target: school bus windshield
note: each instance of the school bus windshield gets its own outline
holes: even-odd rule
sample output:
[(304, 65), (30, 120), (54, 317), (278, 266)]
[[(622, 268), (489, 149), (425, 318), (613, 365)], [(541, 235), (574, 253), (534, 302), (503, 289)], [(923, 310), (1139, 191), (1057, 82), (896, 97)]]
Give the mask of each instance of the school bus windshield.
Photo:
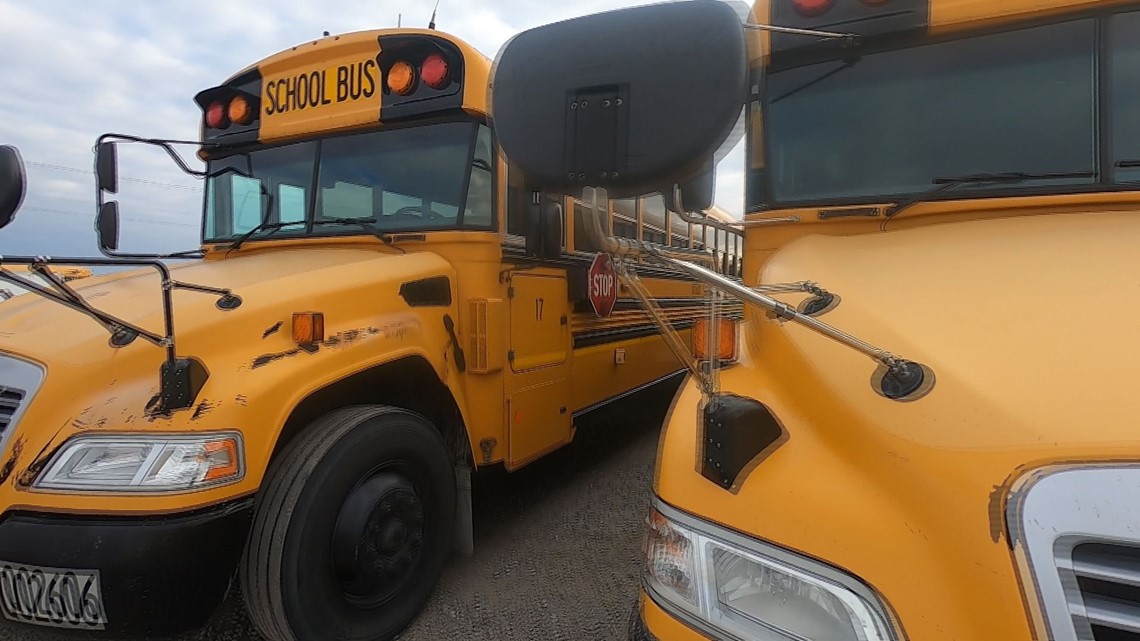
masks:
[(269, 227), (254, 238), (269, 236), (330, 235), (361, 232), (358, 228), (321, 225), (321, 220), (350, 218), (364, 220), (380, 231), (467, 229), (492, 229), (492, 165), (493, 157), (490, 129), (474, 122), (447, 122), (291, 143), (223, 157), (209, 162), (204, 235), (207, 241), (233, 239), (264, 223), (285, 223), (284, 227)]
[[(1136, 81), (1140, 73), (1140, 15), (1114, 16), (1112, 47), (1098, 51), (1098, 25), (1090, 18), (893, 49), (871, 44), (846, 60), (795, 59), (795, 54), (777, 57), (768, 71), (763, 101), (769, 178), (754, 177), (749, 206), (838, 202), (876, 202), (929, 191), (934, 179), (984, 173), (1070, 174), (1063, 178), (1019, 181), (1015, 184), (980, 183), (957, 186), (950, 193), (1016, 193), (1089, 189), (1136, 179), (1136, 171), (1119, 164), (1140, 157), (1139, 121), (1134, 115), (1140, 102)], [(1108, 69), (1108, 82), (1097, 82), (1097, 66)]]

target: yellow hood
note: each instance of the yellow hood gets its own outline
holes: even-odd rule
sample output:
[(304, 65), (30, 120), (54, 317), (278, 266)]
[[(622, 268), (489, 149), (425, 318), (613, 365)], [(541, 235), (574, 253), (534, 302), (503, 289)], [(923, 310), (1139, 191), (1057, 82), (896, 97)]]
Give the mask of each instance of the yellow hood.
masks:
[(821, 319), (876, 346), (931, 367), (937, 382), (928, 397), (903, 404), (875, 394), (870, 384), (876, 363), (866, 356), (793, 323), (777, 324), (754, 312), (743, 331), (741, 363), (722, 372), (722, 389), (754, 397), (768, 405), (787, 431), (788, 440), (756, 465), (736, 493), (724, 491), (700, 476), (694, 457), (697, 392), (689, 385), (679, 399), (661, 449), (657, 491), (664, 501), (730, 528), (823, 559), (868, 583), (897, 613), (909, 638), (1030, 640), (1031, 635), (1005, 529), (1005, 500), (1011, 483), (1028, 469), (1049, 464), (1089, 461), (1140, 461), (1140, 394), (1134, 389), (1140, 373), (1140, 251), (1140, 216), (1123, 213), (1087, 213), (982, 220), (850, 237), (804, 237), (779, 250), (763, 268), (762, 283), (812, 280), (841, 297), (840, 305)]
[[(258, 340), (276, 321), (287, 321), (292, 311), (318, 311), (334, 305), (343, 308), (345, 296), (363, 293), (396, 295), (401, 283), (426, 275), (447, 273), (451, 266), (436, 254), (424, 253), (397, 255), (387, 250), (310, 248), (303, 251), (265, 251), (224, 260), (198, 261), (173, 267), (172, 278), (182, 282), (232, 290), (244, 302), (232, 312), (216, 308), (217, 295), (181, 290), (173, 291), (175, 329), (180, 357), (194, 354), (194, 345), (202, 339), (228, 338), (240, 346)], [(0, 308), (0, 349), (42, 361), (50, 369), (53, 364), (90, 366), (115, 360), (119, 354), (138, 349), (150, 350), (161, 359), (162, 351), (141, 339), (119, 351), (108, 345), (109, 333), (90, 317), (37, 296), (23, 296)], [(163, 334), (161, 292), (157, 271), (147, 269), (73, 281), (72, 286), (91, 306), (156, 333)]]

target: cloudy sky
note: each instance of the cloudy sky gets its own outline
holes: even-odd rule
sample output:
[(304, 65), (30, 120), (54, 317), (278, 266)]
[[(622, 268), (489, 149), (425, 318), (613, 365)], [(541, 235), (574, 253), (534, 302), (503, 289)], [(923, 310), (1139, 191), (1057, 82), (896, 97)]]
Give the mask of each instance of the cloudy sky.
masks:
[[(0, 144), (18, 145), (27, 166), (30, 190), (14, 223), (0, 232), (0, 254), (98, 255), (93, 232), (94, 209), (93, 144), (99, 134), (109, 132), (170, 139), (195, 139), (201, 114), (191, 98), (200, 90), (217, 84), (239, 69), (290, 46), (331, 33), (394, 27), (401, 13), (404, 26), (427, 27), (433, 0), (320, 0), (233, 0), (208, 2), (183, 0), (107, 0), (85, 3), (74, 0), (0, 0)], [(174, 251), (198, 246), (202, 184), (178, 171), (161, 150), (136, 145), (120, 148), (121, 249), (125, 251)], [(579, 0), (573, 3), (553, 0), (441, 0), (436, 28), (463, 38), (490, 57), (516, 32), (553, 21), (624, 6), (644, 4), (649, 0)], [(717, 203), (736, 215), (742, 210), (742, 152), (738, 147), (722, 164), (718, 174)]]

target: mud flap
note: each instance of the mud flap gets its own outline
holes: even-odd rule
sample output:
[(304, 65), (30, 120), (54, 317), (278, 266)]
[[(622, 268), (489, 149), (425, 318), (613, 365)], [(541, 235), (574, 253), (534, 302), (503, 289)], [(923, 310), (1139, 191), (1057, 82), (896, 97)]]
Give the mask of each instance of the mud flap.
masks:
[(454, 551), (465, 557), (472, 557), (474, 552), (473, 529), (472, 489), (471, 482), (471, 467), (464, 465), (459, 465), (455, 467), (456, 489), (456, 510)]

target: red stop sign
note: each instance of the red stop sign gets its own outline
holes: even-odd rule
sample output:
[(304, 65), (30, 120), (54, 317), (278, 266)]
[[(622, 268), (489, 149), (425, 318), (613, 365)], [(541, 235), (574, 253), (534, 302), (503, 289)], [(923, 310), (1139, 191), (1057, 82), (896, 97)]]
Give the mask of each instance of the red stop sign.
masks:
[(618, 286), (616, 273), (611, 256), (606, 253), (597, 253), (588, 271), (588, 296), (596, 314), (601, 317), (608, 317), (613, 311), (617, 298)]

